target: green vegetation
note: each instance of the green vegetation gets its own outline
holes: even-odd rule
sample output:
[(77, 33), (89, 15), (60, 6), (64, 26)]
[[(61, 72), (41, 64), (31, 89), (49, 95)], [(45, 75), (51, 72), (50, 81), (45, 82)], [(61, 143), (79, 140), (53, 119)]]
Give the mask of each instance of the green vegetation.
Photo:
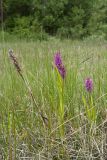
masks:
[[(107, 66), (106, 41), (98, 39), (87, 39), (83, 41), (60, 40), (52, 38), (48, 41), (43, 41), (29, 42), (23, 41), (23, 44), (19, 41), (0, 43), (1, 52), (0, 57), (0, 158), (4, 160), (12, 160), (29, 159), (34, 160), (38, 159), (59, 160), (68, 160), (72, 159), (85, 160), (93, 159), (101, 160), (105, 160), (107, 156), (107, 151), (106, 146), (107, 140), (106, 131), (107, 125), (106, 121), (107, 111), (107, 104), (106, 106), (107, 98)], [(64, 82), (64, 86), (63, 99), (60, 97), (62, 90), (60, 86), (57, 82), (61, 79), (52, 65), (54, 54), (60, 50), (66, 70), (66, 76)], [(19, 64), (22, 70), (22, 74), (24, 78), (24, 81), (18, 73), (8, 54), (9, 48), (12, 48)], [(94, 88), (93, 89), (90, 98), (84, 86), (84, 80), (89, 76), (93, 81)], [(91, 118), (92, 112), (95, 113), (91, 122)], [(90, 103), (89, 110), (86, 108)], [(64, 112), (63, 116), (59, 113)], [(63, 112), (61, 109), (63, 104)]]
[(37, 160), (107, 160), (107, 94), (107, 42), (107, 0), (25, 0), (0, 0), (0, 160), (20, 160), (22, 159)]
[[(20, 38), (37, 39), (44, 39), (46, 40), (50, 35), (52, 36), (56, 36), (62, 38), (66, 38), (81, 39), (84, 37), (92, 35), (100, 35), (104, 37), (105, 38), (107, 38), (107, 0), (58, 0), (5, 0), (1, 0), (1, 17), (2, 17), (2, 10), (3, 12), (3, 19), (1, 18), (1, 24), (0, 22), (1, 27), (3, 25), (5, 31), (15, 35)], [(3, 20), (4, 23), (2, 23)]]

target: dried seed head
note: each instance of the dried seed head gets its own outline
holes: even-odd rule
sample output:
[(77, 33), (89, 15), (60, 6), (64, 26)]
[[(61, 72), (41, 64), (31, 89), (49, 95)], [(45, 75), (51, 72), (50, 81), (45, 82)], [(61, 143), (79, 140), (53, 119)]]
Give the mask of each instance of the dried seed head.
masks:
[(16, 57), (15, 57), (14, 53), (12, 49), (9, 49), (9, 56), (13, 63), (18, 73), (21, 74), (21, 69)]

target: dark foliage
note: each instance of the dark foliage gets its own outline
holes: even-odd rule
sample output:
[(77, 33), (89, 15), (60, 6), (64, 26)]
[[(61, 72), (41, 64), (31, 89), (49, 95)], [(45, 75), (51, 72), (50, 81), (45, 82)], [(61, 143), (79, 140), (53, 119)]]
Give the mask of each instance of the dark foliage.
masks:
[[(49, 35), (56, 36), (63, 38), (82, 38), (89, 35), (98, 34), (106, 36), (107, 32), (107, 0), (102, 1), (100, 0), (58, 0), (6, 0), (1, 0), (1, 15), (2, 17), (2, 12), (3, 10), (4, 20), (4, 27), (5, 31), (11, 32), (16, 34), (20, 36), (21, 37), (31, 37), (35, 34), (36, 35), (40, 35), (40, 37)], [(1, 25), (2, 27), (2, 22)]]

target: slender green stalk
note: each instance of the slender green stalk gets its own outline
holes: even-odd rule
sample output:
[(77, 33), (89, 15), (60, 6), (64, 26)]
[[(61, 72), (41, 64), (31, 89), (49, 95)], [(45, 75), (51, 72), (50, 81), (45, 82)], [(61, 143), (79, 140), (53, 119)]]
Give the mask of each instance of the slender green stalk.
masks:
[(96, 108), (95, 108), (92, 95), (89, 93), (88, 96), (87, 100), (83, 95), (82, 98), (85, 108), (87, 118), (89, 121), (92, 127), (93, 124), (95, 124), (97, 115)]
[[(55, 67), (55, 70), (57, 74), (57, 84), (56, 82), (58, 91), (59, 102), (59, 105), (57, 114), (58, 118), (58, 122), (59, 124), (63, 124), (64, 122), (64, 81), (59, 73), (58, 69)], [(61, 138), (64, 138), (64, 125), (61, 125), (60, 129), (59, 127)]]

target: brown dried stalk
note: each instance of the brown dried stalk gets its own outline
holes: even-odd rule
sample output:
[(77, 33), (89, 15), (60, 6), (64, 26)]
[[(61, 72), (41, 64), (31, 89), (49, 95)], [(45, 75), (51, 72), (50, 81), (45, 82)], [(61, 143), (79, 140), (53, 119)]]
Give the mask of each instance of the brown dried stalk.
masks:
[[(11, 49), (9, 49), (9, 56), (13, 63), (19, 75), (20, 75), (26, 86), (33, 101), (36, 107), (38, 108), (38, 106), (32, 92), (31, 88), (28, 83), (24, 77), (22, 73), (22, 70), (16, 57), (14, 54), (13, 50)], [(45, 117), (44, 117), (42, 112), (40, 111), (39, 113), (46, 127), (47, 125), (48, 127), (48, 119)]]
[(13, 50), (11, 49), (9, 49), (9, 56), (13, 63), (17, 71), (23, 80), (24, 80), (24, 77), (23, 77), (21, 68), (15, 55), (14, 54)]

